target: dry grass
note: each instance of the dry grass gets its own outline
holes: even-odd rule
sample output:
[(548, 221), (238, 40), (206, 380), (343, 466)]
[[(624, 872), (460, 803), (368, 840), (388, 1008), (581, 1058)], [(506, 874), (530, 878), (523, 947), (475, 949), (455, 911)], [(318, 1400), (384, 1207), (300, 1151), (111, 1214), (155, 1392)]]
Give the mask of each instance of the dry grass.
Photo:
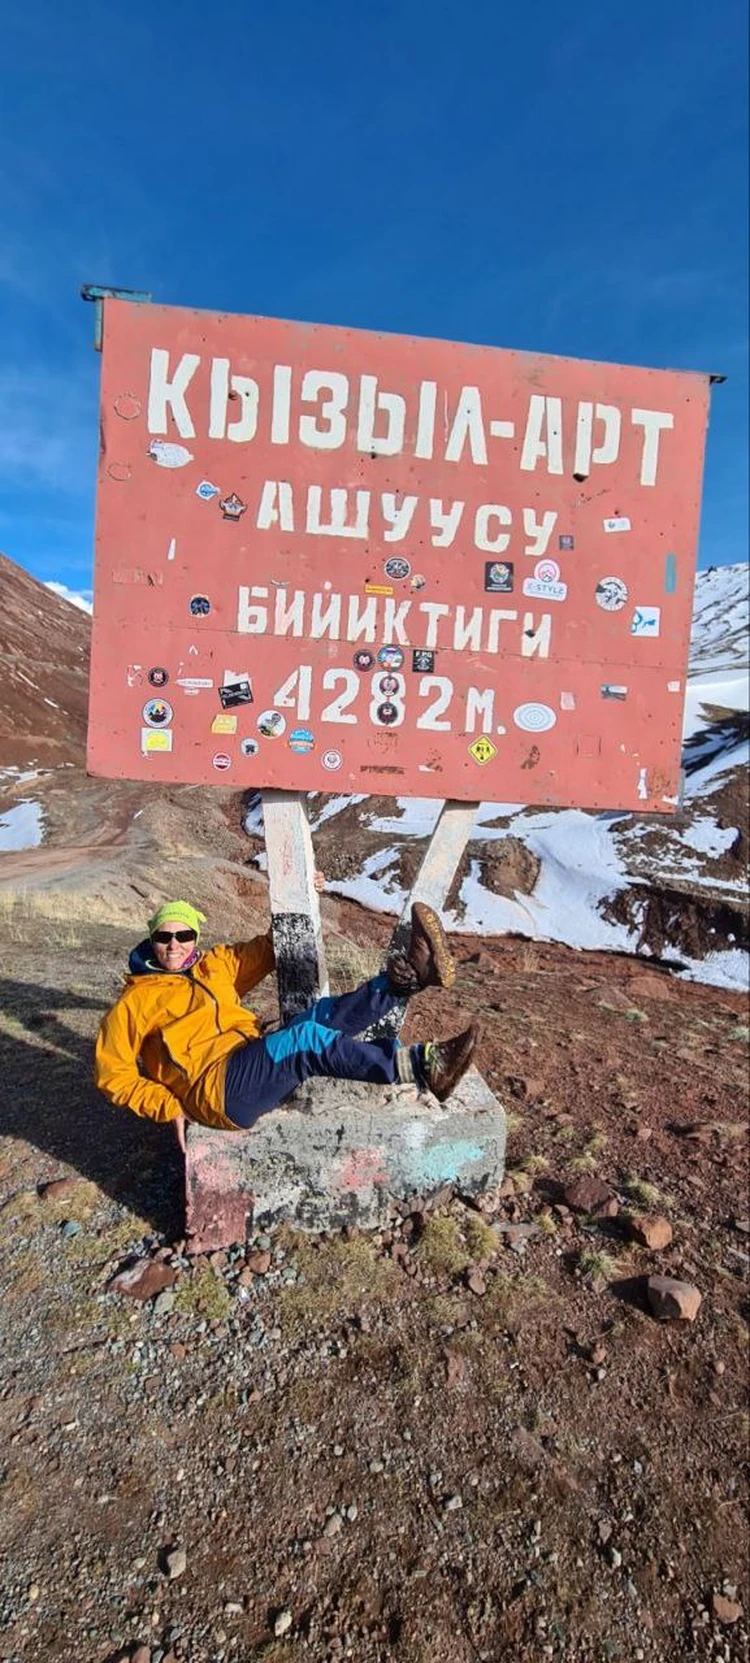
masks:
[(204, 1264), (182, 1279), (176, 1291), (174, 1309), (182, 1314), (199, 1316), (210, 1321), (221, 1321), (227, 1318), (232, 1308), (232, 1299), (223, 1281), (209, 1266)]
[(498, 1241), (495, 1231), (485, 1220), (475, 1214), (468, 1214), (463, 1229), (463, 1234), (472, 1257), (476, 1260), (490, 1259), (498, 1250)]
[(416, 1250), (416, 1255), (423, 1267), (436, 1276), (458, 1276), (471, 1262), (472, 1256), (456, 1219), (450, 1216), (433, 1215), (427, 1218), (423, 1232)]
[(376, 947), (362, 946), (340, 935), (327, 935), (325, 947), (328, 971), (333, 989), (340, 992), (359, 985), (380, 973), (383, 962), (382, 952)]
[(585, 1249), (580, 1252), (578, 1263), (578, 1268), (583, 1278), (593, 1283), (603, 1281), (611, 1282), (623, 1274), (622, 1262), (602, 1249)]
[(533, 1176), (549, 1171), (550, 1165), (549, 1159), (543, 1153), (533, 1153), (526, 1158), (523, 1164), (524, 1171)]
[(598, 1167), (598, 1162), (594, 1154), (589, 1151), (585, 1151), (573, 1158), (568, 1164), (570, 1172), (576, 1175), (587, 1175), (596, 1174)]
[(91, 921), (105, 923), (111, 920), (111, 909), (83, 893), (2, 888), (0, 892), (0, 932), (8, 942), (23, 942), (30, 926), (40, 921), (54, 925), (54, 947), (76, 949), (82, 945), (80, 933), (76, 928), (76, 922)]
[(629, 1174), (624, 1181), (623, 1186), (630, 1200), (636, 1203), (637, 1207), (648, 1210), (658, 1205), (662, 1198), (659, 1190), (655, 1186), (633, 1174)]
[(325, 1244), (324, 1250), (317, 1249), (312, 1241), (299, 1237), (295, 1255), (295, 1267), (300, 1274), (300, 1281), (279, 1291), (276, 1309), (279, 1322), (288, 1341), (308, 1337), (311, 1331), (328, 1327), (338, 1316), (343, 1317), (356, 1312), (364, 1305), (385, 1297), (401, 1288), (402, 1274), (392, 1262), (378, 1255), (374, 1245), (363, 1237), (355, 1237), (351, 1240), (335, 1239)]

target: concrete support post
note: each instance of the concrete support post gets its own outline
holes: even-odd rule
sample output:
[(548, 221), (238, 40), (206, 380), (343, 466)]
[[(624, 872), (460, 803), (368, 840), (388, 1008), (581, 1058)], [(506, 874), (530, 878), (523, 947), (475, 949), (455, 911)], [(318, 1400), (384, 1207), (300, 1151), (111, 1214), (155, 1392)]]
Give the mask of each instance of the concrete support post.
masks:
[(279, 997), (282, 1020), (287, 1020), (303, 1011), (318, 997), (329, 992), (318, 895), (314, 886), (315, 863), (305, 801), (298, 792), (266, 791), (262, 793), (269, 884), (269, 895)]
[[(448, 800), (444, 804), (407, 902), (391, 939), (390, 950), (401, 950), (408, 939), (411, 908), (414, 902), (423, 901), (439, 913), (447, 896), (465, 848), (473, 833), (479, 804)], [(369, 1031), (366, 1037), (373, 1038), (399, 1033), (404, 1021), (407, 1001), (401, 1001), (386, 1017)]]

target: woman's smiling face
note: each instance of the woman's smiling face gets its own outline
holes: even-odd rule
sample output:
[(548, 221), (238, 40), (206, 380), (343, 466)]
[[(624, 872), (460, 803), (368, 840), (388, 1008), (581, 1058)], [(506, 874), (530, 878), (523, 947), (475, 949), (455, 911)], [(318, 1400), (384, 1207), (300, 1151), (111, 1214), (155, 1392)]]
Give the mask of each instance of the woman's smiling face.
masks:
[[(160, 968), (172, 971), (179, 972), (194, 953), (197, 939), (195, 932), (187, 929), (183, 921), (166, 919), (150, 938), (155, 959)], [(188, 938), (183, 941), (177, 939), (177, 933)]]

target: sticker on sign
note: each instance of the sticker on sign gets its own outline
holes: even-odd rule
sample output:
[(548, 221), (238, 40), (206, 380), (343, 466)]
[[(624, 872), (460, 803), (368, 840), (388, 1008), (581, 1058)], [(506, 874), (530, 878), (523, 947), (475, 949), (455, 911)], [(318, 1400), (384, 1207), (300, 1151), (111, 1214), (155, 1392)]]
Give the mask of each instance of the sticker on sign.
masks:
[[(492, 762), (501, 743), (503, 800), (631, 809), (638, 805), (638, 762), (674, 796), (679, 787), (679, 742), (668, 684), (684, 680), (709, 377), (263, 319), (105, 299), (102, 355), (101, 452), (88, 754), (89, 771), (106, 777), (147, 778), (155, 760), (137, 740), (142, 728), (175, 735), (158, 762), (163, 781), (207, 784), (231, 767), (262, 789), (325, 790), (345, 759), (347, 790), (422, 795), (427, 771), (444, 797), (472, 798), (478, 768)], [(636, 603), (654, 590), (654, 549), (677, 551), (658, 574), (659, 608)], [(213, 751), (212, 730), (238, 736), (228, 752)], [(170, 692), (168, 719), (161, 701), (145, 716), (146, 693)], [(135, 389), (125, 421), (115, 407), (125, 389)], [(629, 688), (624, 711), (602, 688)], [(545, 735), (531, 771), (529, 736)], [(620, 548), (622, 570), (604, 554)]]

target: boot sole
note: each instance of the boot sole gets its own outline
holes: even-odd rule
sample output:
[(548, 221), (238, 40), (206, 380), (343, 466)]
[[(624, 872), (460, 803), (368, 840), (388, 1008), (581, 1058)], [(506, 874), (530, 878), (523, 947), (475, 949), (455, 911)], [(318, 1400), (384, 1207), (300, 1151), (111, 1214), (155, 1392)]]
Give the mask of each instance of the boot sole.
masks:
[(430, 1087), (434, 1096), (442, 1103), (448, 1100), (467, 1071), (471, 1064), (476, 1051), (479, 1038), (479, 1029), (473, 1025), (468, 1032), (467, 1044), (458, 1066), (448, 1086), (439, 1091), (434, 1088)]
[(425, 903), (418, 902), (413, 905), (412, 912), (430, 943), (440, 985), (444, 988), (453, 987), (456, 975), (456, 964), (450, 952), (444, 929), (436, 913)]

